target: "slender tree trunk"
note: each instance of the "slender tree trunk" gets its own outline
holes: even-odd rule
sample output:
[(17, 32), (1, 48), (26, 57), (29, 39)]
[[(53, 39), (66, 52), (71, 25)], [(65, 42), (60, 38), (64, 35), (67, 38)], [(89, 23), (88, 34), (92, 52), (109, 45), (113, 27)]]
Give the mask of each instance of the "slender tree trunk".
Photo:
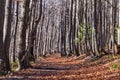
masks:
[(6, 64), (7, 70), (10, 70), (9, 55), (10, 41), (11, 37), (10, 39), (11, 27), (11, 10), (12, 4), (12, 0), (6, 0), (5, 11), (4, 25), (4, 30), (3, 37), (4, 51), (4, 55), (5, 53), (7, 58), (6, 59)]
[(3, 48), (4, 50), (3, 45), (3, 32), (4, 18), (4, 13), (5, 1), (4, 0), (0, 0), (0, 13), (1, 11), (0, 16), (0, 73), (2, 73), (3, 74), (6, 69), (6, 66), (3, 65), (7, 64), (5, 62), (5, 57), (4, 52)]
[(17, 35), (17, 31), (18, 27), (17, 29), (18, 23), (18, 10), (19, 2), (17, 2), (15, 3), (16, 7), (15, 10), (16, 8), (15, 12), (16, 11), (15, 15), (16, 13), (15, 17), (16, 16), (15, 29), (14, 40), (14, 44), (13, 47), (14, 45), (13, 56), (13, 62), (15, 62), (16, 49), (16, 45), (17, 43), (16, 42), (17, 38), (16, 40)]
[(18, 67), (19, 65), (18, 70), (26, 69), (26, 68), (30, 67), (30, 64), (28, 59), (29, 57), (27, 52), (26, 54), (26, 30), (28, 25), (27, 24), (27, 20), (28, 12), (27, 12), (29, 9), (29, 4), (30, 0), (25, 0), (23, 1), (22, 10), (22, 15), (20, 25), (18, 37), (19, 38), (18, 41), (18, 63), (19, 63)]

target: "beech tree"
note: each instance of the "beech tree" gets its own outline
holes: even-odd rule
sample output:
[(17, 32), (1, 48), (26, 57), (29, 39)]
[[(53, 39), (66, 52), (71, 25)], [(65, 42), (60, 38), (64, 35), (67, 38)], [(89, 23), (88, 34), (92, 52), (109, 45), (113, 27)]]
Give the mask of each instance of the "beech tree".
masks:
[(6, 0), (5, 9), (5, 14), (4, 23), (4, 27), (3, 31), (4, 29), (3, 34), (3, 42), (4, 46), (3, 44), (4, 48), (4, 54), (6, 55), (6, 59), (5, 62), (6, 60), (6, 65), (8, 72), (10, 70), (10, 66), (9, 57), (9, 51), (10, 45), (10, 41), (11, 37), (10, 39), (11, 25), (11, 12), (12, 4), (12, 0)]
[(1, 11), (2, 13), (0, 17), (1, 19), (1, 24), (0, 22), (1, 26), (1, 30), (0, 28), (1, 35), (0, 40), (1, 38), (1, 50), (0, 55), (1, 53), (0, 57), (1, 55), (0, 61), (1, 59), (0, 64), (0, 73), (4, 74), (5, 73), (6, 73), (11, 70), (10, 67), (9, 58), (9, 54), (10, 40), (11, 25), (11, 19), (10, 21), (11, 17), (11, 10), (12, 0), (6, 0), (5, 2), (3, 1), (2, 0), (0, 6), (1, 4)]
[(0, 17), (1, 21), (0, 19), (0, 26), (1, 24), (0, 31), (0, 48), (1, 46), (0, 51), (0, 73), (4, 73), (6, 65), (5, 67), (6, 64), (5, 61), (6, 56), (3, 54), (4, 49), (3, 51), (4, 47), (3, 49), (3, 32), (4, 18), (4, 13), (5, 1), (4, 0), (0, 0), (0, 13), (1, 11)]
[(26, 31), (28, 26), (27, 22), (28, 24), (27, 19), (27, 18), (29, 14), (28, 15), (29, 11), (29, 6), (30, 0), (24, 0), (23, 2), (21, 15), (21, 19), (20, 23), (19, 32), (18, 37), (19, 35), (18, 40), (18, 65), (19, 63), (18, 67), (19, 65), (18, 70), (25, 69), (29, 67), (30, 67), (29, 61), (28, 58), (28, 53), (26, 53)]

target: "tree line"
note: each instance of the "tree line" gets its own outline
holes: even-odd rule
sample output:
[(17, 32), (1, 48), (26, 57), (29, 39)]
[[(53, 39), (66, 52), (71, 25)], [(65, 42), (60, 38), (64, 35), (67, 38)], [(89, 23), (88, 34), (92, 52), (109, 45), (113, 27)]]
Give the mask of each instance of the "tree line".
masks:
[(38, 57), (41, 56), (45, 56), (48, 54), (56, 53), (60, 53), (62, 57), (63, 56), (70, 56), (73, 54), (77, 55), (75, 56), (80, 56), (81, 54), (85, 54), (93, 56), (98, 57), (104, 54), (115, 54), (119, 53), (118, 44), (117, 45), (118, 39), (118, 32), (117, 30), (120, 26), (120, 1), (118, 0), (0, 0), (0, 27), (0, 73), (4, 74), (11, 70), (11, 64), (17, 61), (18, 66), (18, 70), (26, 69), (27, 68), (32, 67), (30, 63), (30, 61), (35, 61), (40, 58)]

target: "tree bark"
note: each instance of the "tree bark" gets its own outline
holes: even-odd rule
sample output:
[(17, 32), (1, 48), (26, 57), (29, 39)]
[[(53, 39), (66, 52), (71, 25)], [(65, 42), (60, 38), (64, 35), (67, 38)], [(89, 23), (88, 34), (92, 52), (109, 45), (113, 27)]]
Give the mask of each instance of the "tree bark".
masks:
[(4, 29), (3, 34), (3, 39), (4, 49), (4, 53), (6, 56), (6, 64), (7, 70), (10, 70), (9, 55), (10, 41), (11, 37), (10, 39), (11, 27), (11, 12), (12, 4), (12, 0), (6, 0), (5, 11), (4, 25), (4, 27), (3, 31)]
[(29, 11), (29, 4), (30, 0), (25, 0), (23, 1), (22, 10), (22, 15), (20, 25), (18, 37), (18, 63), (19, 63), (18, 67), (19, 65), (18, 70), (20, 70), (25, 69), (31, 66), (30, 65), (28, 58), (29, 58), (28, 53), (26, 53), (26, 30), (28, 26), (27, 23), (27, 18)]

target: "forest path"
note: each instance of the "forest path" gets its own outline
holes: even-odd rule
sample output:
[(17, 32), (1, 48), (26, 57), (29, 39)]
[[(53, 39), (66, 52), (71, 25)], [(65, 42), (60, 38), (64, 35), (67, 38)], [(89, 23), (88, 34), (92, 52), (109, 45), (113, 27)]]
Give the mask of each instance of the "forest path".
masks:
[(74, 57), (76, 56), (68, 57), (61, 58), (59, 54), (53, 54), (55, 55), (51, 55), (43, 59), (40, 59), (37, 63), (33, 64), (33, 66), (34, 68), (27, 69), (22, 71), (13, 73), (14, 74), (5, 80), (103, 80), (101, 79), (106, 80), (120, 80), (120, 70), (117, 70), (111, 71), (108, 63), (109, 62), (114, 60), (109, 59), (107, 56), (100, 60), (93, 61), (91, 62), (87, 61), (87, 57), (86, 59), (85, 56), (82, 56), (78, 58)]

